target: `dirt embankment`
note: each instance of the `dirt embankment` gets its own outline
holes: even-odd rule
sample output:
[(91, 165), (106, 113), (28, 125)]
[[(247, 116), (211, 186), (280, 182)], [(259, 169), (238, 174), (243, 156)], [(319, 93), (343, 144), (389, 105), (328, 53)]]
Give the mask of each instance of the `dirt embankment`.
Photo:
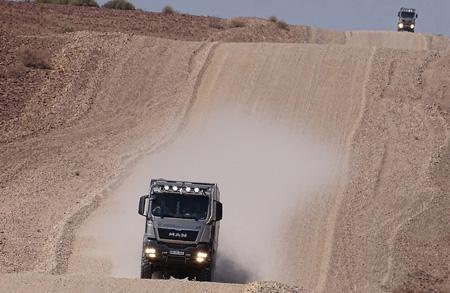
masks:
[(446, 84), (431, 78), (430, 73), (443, 70), (442, 63), (449, 58), (448, 52), (406, 52), (379, 49), (373, 57), (361, 119), (354, 131), (349, 151), (348, 172), (343, 193), (337, 196), (338, 204), (333, 238), (328, 242), (330, 255), (325, 287), (326, 291), (346, 291), (356, 288), (361, 291), (383, 290), (400, 292), (417, 291), (448, 291), (450, 287), (448, 248), (446, 244), (449, 236), (444, 223), (449, 214), (443, 210), (449, 203), (446, 195), (449, 191), (448, 180), (449, 120), (448, 103), (442, 95), (446, 91)]
[[(63, 245), (61, 235), (64, 223), (75, 221), (71, 218), (90, 203), (93, 198), (100, 195), (100, 191), (121, 166), (132, 160), (141, 151), (154, 148), (170, 137), (189, 102), (198, 73), (203, 63), (195, 58), (203, 58), (208, 47), (195, 43), (185, 43), (181, 46), (176, 46), (173, 41), (140, 37), (131, 37), (121, 34), (105, 35), (78, 33), (69, 36), (69, 44), (53, 60), (52, 65), (69, 74), (61, 77), (65, 82), (63, 89), (52, 93), (55, 105), (49, 109), (52, 113), (42, 116), (42, 112), (29, 111), (21, 115), (18, 122), (24, 122), (26, 130), (36, 126), (26, 124), (35, 121), (47, 125), (64, 119), (63, 127), (2, 145), (2, 207), (9, 216), (2, 218), (3, 236), (2, 269), (8, 271), (20, 271), (39, 267), (43, 270), (60, 270), (52, 254)], [(94, 71), (78, 71), (79, 66), (86, 63), (97, 64)], [(79, 116), (71, 114), (80, 108), (84, 109)], [(97, 51), (101, 58), (93, 58), (92, 50)], [(159, 60), (161, 66), (154, 66), (154, 60)], [(151, 66), (139, 66), (143, 61)], [(143, 58), (134, 58), (141, 53)], [(36, 237), (40, 233), (46, 237)], [(30, 107), (37, 107), (34, 102)]]
[[(34, 132), (54, 129), (65, 124), (65, 120), (70, 120), (81, 115), (87, 107), (86, 101), (79, 101), (77, 109), (71, 109), (72, 113), (62, 114), (63, 118), (39, 119), (51, 115), (56, 116), (64, 112), (57, 108), (61, 101), (56, 101), (53, 93), (62, 91), (73, 74), (96, 70), (97, 55), (103, 53), (103, 48), (92, 46), (84, 51), (90, 59), (80, 59), (81, 63), (72, 68), (70, 64), (58, 64), (56, 70), (32, 70), (22, 65), (21, 52), (27, 49), (43, 52), (50, 58), (55, 59), (63, 47), (67, 45), (67, 34), (74, 31), (117, 32), (133, 35), (141, 35), (159, 37), (177, 40), (198, 41), (308, 43), (321, 44), (343, 44), (362, 47), (375, 46), (400, 49), (427, 50), (443, 50), (450, 47), (450, 43), (447, 38), (428, 35), (399, 34), (392, 32), (339, 32), (298, 25), (292, 25), (284, 30), (269, 20), (253, 18), (239, 18), (235, 20), (227, 20), (219, 18), (187, 15), (179, 13), (164, 15), (165, 14), (137, 11), (121, 11), (106, 9), (60, 5), (37, 5), (32, 3), (14, 2), (0, 0), (0, 129), (6, 133), (0, 139), (6, 141), (23, 136), (28, 136)], [(39, 113), (40, 117), (28, 118), (26, 125), (19, 120), (22, 113)], [(81, 85), (88, 81), (76, 80), (74, 87)], [(78, 60), (71, 60), (73, 65)], [(36, 108), (30, 110), (30, 105)]]
[[(443, 37), (379, 32), (338, 33), (293, 26), (290, 31), (281, 31), (269, 22), (247, 19), (248, 26), (241, 28), (220, 28), (224, 20), (181, 15), (167, 16), (137, 12), (120, 12), (86, 8), (9, 3), (1, 1), (0, 66), (7, 67), (18, 63), (17, 48), (33, 46), (51, 51), (51, 70), (27, 69), (18, 76), (1, 77), (0, 212), (0, 272), (33, 271), (61, 273), (66, 271), (75, 230), (116, 186), (111, 184), (143, 155), (166, 148), (180, 131), (215, 123), (217, 109), (240, 113), (255, 119), (279, 125), (295, 136), (310, 138), (335, 156), (326, 182), (306, 196), (301, 193), (280, 228), (286, 241), (274, 242), (274, 246), (290, 254), (281, 254), (270, 277), (325, 292), (367, 291), (449, 291), (449, 233), (448, 229), (450, 156), (449, 137), (449, 66), (448, 39)], [(84, 278), (69, 280), (65, 277), (19, 276), (1, 277), (1, 288), (17, 288), (27, 278), (32, 284), (45, 280), (43, 286), (79, 286)], [(317, 44), (256, 44), (199, 42), (204, 39), (213, 40), (308, 42)], [(103, 279), (83, 285), (108, 290), (109, 282), (124, 284), (130, 281)], [(78, 29), (104, 31), (60, 33), (66, 24), (54, 16), (66, 15), (65, 20)], [(168, 282), (155, 285), (162, 290), (173, 290), (184, 284)], [(136, 18), (139, 28), (134, 28), (129, 15)], [(192, 41), (160, 39), (154, 35)], [(188, 291), (200, 288), (188, 283)]]
[[(449, 125), (448, 84), (445, 64), (449, 57), (449, 52), (402, 50), (363, 47), (363, 41), (359, 47), (304, 45), (249, 44), (224, 44), (219, 46), (201, 84), (198, 99), (193, 111), (200, 114), (194, 117), (200, 124), (213, 119), (215, 109), (230, 109), (283, 125), (301, 137), (305, 135), (319, 141), (320, 146), (336, 154), (335, 164), (330, 167), (333, 176), (327, 180), (321, 190), (308, 194), (298, 194), (298, 210), (292, 214), (291, 224), (286, 227), (288, 242), (283, 238), (278, 244), (282, 251), (290, 251), (279, 263), (280, 273), (276, 278), (326, 292), (343, 292), (355, 289), (367, 292), (413, 290), (449, 290), (449, 260), (446, 245), (449, 236), (444, 223), (449, 216), (444, 207), (448, 208), (448, 176)], [(368, 34), (365, 38), (375, 43)], [(414, 42), (421, 43), (420, 35)], [(301, 174), (302, 166), (296, 169)]]

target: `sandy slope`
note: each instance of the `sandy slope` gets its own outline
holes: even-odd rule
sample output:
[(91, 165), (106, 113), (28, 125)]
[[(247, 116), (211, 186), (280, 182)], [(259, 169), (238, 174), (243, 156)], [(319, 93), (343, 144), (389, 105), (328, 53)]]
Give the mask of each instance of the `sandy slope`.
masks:
[[(73, 74), (63, 90), (54, 94), (65, 99), (53, 107), (61, 107), (56, 113), (31, 112), (30, 115), (39, 115), (39, 121), (46, 120), (51, 123), (75, 107), (87, 107), (83, 118), (69, 122), (67, 127), (42, 136), (2, 145), (2, 160), (8, 164), (2, 164), (2, 208), (9, 217), (2, 218), (3, 240), (2, 258), (9, 261), (2, 266), (2, 270), (10, 271), (38, 267), (44, 270), (55, 270), (55, 259), (51, 255), (64, 244), (55, 239), (62, 237), (64, 223), (70, 226), (78, 216), (85, 213), (94, 198), (102, 196), (100, 191), (115, 173), (143, 151), (154, 148), (166, 141), (177, 127), (177, 120), (188, 105), (200, 67), (197, 67), (197, 58), (206, 58), (198, 43), (184, 43), (180, 46), (172, 45), (174, 41), (119, 35), (102, 35), (79, 33), (72, 36), (70, 43), (56, 59), (71, 69), (84, 61), (92, 61), (92, 55), (82, 54), (90, 48), (96, 48), (102, 56), (96, 72), (84, 71), (81, 75)], [(47, 237), (35, 237), (30, 234), (42, 231)], [(90, 78), (85, 84), (79, 84), (87, 74)], [(159, 60), (161, 66), (153, 66), (153, 60)], [(141, 66), (143, 59), (151, 67)], [(147, 122), (142, 124), (142, 117), (148, 117)], [(21, 116), (26, 121), (33, 117)], [(141, 53), (143, 58), (134, 58)], [(13, 248), (23, 247), (17, 252)]]
[[(410, 34), (359, 32), (333, 35), (342, 45), (185, 42), (122, 34), (78, 32), (64, 35), (63, 49), (53, 58), (55, 70), (29, 102), (16, 124), (1, 136), (11, 142), (1, 144), (0, 210), (4, 217), (0, 218), (0, 271), (5, 272), (38, 271), (61, 273), (67, 271), (75, 230), (101, 202), (124, 182), (131, 166), (141, 158), (158, 150), (168, 150), (176, 135), (193, 132), (207, 124), (215, 125), (217, 109), (278, 125), (294, 136), (307, 137), (333, 155), (327, 179), (306, 195), (300, 194), (280, 226), (285, 241), (272, 243), (280, 252), (279, 262), (269, 277), (303, 286), (312, 290), (331, 292), (357, 292), (450, 290), (448, 210), (449, 178), (449, 58), (446, 39)], [(150, 282), (65, 276), (7, 275), (0, 278), (0, 287), (25, 291), (32, 286), (41, 291), (68, 288), (107, 291), (116, 286), (139, 289), (147, 286), (169, 291), (176, 290), (244, 290), (230, 285), (199, 284), (172, 282)], [(80, 273), (94, 261), (88, 257), (73, 267)], [(17, 131), (37, 131), (35, 136), (16, 138)], [(296, 175), (295, 169), (287, 168), (280, 175)], [(39, 135), (42, 125), (55, 125)], [(50, 95), (51, 107), (40, 101)], [(63, 75), (63, 82), (54, 89), (55, 81)]]
[[(288, 255), (280, 254), (282, 261), (277, 264), (280, 273), (276, 277), (291, 283), (299, 283), (313, 287), (320, 275), (323, 245), (325, 241), (326, 233), (316, 233), (317, 228), (325, 231), (327, 214), (333, 204), (334, 193), (337, 188), (344, 160), (347, 141), (360, 111), (366, 76), (373, 49), (357, 49), (340, 46), (329, 47), (313, 45), (225, 44), (218, 47), (200, 88), (198, 106), (207, 110), (193, 110), (207, 115), (213, 108), (222, 108), (231, 109), (285, 126), (293, 133), (301, 137), (308, 137), (335, 157), (333, 162), (329, 167), (331, 175), (322, 182), (318, 191), (296, 194), (300, 202), (298, 213), (285, 230), (294, 241), (273, 241), (273, 245), (284, 251), (289, 251)], [(288, 172), (300, 172), (302, 167), (293, 168), (287, 167), (278, 171), (283, 176), (289, 176)]]
[[(272, 241), (272, 245), (290, 253), (286, 255), (280, 254), (281, 259), (271, 277), (291, 283), (300, 284), (309, 288), (332, 292), (353, 290), (371, 292), (386, 290), (446, 288), (448, 271), (447, 260), (444, 256), (445, 249), (444, 222), (429, 230), (434, 235), (436, 229), (441, 232), (428, 241), (428, 236), (413, 234), (423, 240), (422, 249), (413, 259), (402, 256), (418, 249), (414, 240), (405, 244), (396, 238), (410, 233), (407, 224), (433, 206), (433, 200), (440, 199), (446, 192), (428, 175), (439, 162), (431, 164), (430, 158), (440, 157), (447, 140), (447, 124), (437, 106), (431, 106), (435, 101), (433, 96), (425, 94), (427, 87), (441, 87), (432, 80), (423, 76), (440, 58), (438, 53), (424, 51), (416, 44), (413, 51), (401, 51), (365, 47), (361, 40), (362, 47), (272, 44), (219, 44), (215, 47), (205, 71), (188, 118), (188, 132), (208, 124), (213, 124), (221, 109), (282, 125), (298, 136), (305, 136), (319, 142), (320, 146), (336, 155), (331, 169), (332, 176), (311, 194), (298, 194), (298, 211), (283, 229), (290, 235), (287, 241)], [(441, 210), (433, 221), (446, 219)], [(441, 269), (430, 271), (425, 267), (430, 264)], [(434, 225), (421, 219), (417, 225)], [(415, 43), (424, 44), (420, 35)], [(422, 280), (416, 276), (425, 274)]]
[[(441, 207), (448, 206), (445, 195), (449, 188), (438, 182), (447, 179), (449, 174), (435, 172), (436, 165), (449, 164), (443, 157), (448, 151), (448, 97), (436, 103), (436, 97), (426, 88), (448, 88), (442, 83), (424, 75), (434, 71), (437, 62), (445, 63), (438, 52), (395, 51), (379, 48), (351, 48), (340, 46), (245, 44), (224, 44), (219, 46), (200, 86), (198, 101), (194, 110), (196, 119), (210, 120), (216, 108), (232, 109), (285, 125), (300, 136), (306, 134), (320, 141), (320, 145), (335, 151), (338, 157), (327, 187), (300, 204), (291, 228), (297, 230), (292, 242), (287, 241), (288, 251), (296, 251), (296, 259), (290, 253), (279, 266), (281, 273), (279, 278), (329, 292), (399, 290), (406, 288), (415, 290), (448, 289), (449, 262), (446, 245), (445, 219), (449, 216)], [(368, 33), (357, 33), (362, 40), (368, 40), (370, 44), (388, 43), (390, 47), (404, 47), (408, 45), (414, 49), (423, 50), (425, 36), (408, 37), (409, 43), (403, 41), (393, 42), (391, 33)], [(434, 208), (441, 209), (432, 220), (422, 219), (423, 214)], [(359, 41), (359, 46), (364, 46), (367, 41)]]
[[(434, 52), (408, 53), (378, 49), (373, 59), (361, 119), (354, 130), (348, 165), (348, 180), (345, 184), (345, 191), (338, 198), (339, 207), (333, 240), (329, 242), (332, 246), (326, 283), (326, 291), (356, 289), (361, 291), (394, 290), (430, 290), (435, 289), (445, 291), (449, 289), (448, 249), (445, 244), (448, 234), (443, 231), (448, 213), (442, 211), (430, 212), (447, 204), (448, 185), (441, 185), (441, 178), (448, 178), (448, 174), (435, 172), (435, 167), (449, 164), (442, 157), (448, 150), (448, 118), (444, 103), (436, 103), (436, 97), (427, 93), (427, 87), (446, 87), (423, 74), (433, 69), (441, 54)], [(433, 220), (426, 215), (434, 213)]]

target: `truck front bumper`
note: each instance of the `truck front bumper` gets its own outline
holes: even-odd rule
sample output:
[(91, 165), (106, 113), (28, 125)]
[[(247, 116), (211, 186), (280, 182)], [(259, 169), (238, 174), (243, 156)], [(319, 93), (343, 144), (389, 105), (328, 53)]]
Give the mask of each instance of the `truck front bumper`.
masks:
[(400, 29), (400, 28), (396, 31), (403, 32), (415, 32), (415, 29), (407, 28)]
[(415, 24), (413, 23), (402, 23), (402, 26), (400, 26), (400, 22), (397, 26), (397, 31), (401, 31), (414, 32), (415, 30)]
[(143, 253), (150, 263), (158, 267), (190, 268), (201, 269), (210, 266), (212, 258), (212, 251), (209, 245), (205, 244), (191, 245), (184, 245), (161, 242), (154, 240), (145, 240), (143, 248)]

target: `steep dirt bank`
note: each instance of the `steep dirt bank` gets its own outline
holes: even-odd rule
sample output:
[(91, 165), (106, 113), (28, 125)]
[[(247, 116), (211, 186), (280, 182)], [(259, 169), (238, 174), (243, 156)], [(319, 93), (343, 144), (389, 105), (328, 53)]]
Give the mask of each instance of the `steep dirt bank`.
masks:
[(448, 177), (448, 160), (445, 156), (448, 152), (449, 131), (447, 102), (430, 93), (431, 89), (442, 91), (448, 87), (441, 80), (437, 81), (430, 78), (429, 73), (437, 69), (448, 57), (448, 52), (406, 52), (379, 49), (373, 59), (365, 105), (360, 122), (355, 129), (349, 160), (349, 172), (345, 190), (340, 197), (333, 240), (327, 243), (334, 246), (330, 249), (329, 267), (324, 291), (345, 291), (352, 290), (374, 292), (382, 290), (399, 292), (430, 291), (447, 292), (450, 288), (449, 277), (448, 236), (444, 222), (448, 215), (442, 208), (448, 208), (448, 184), (442, 184)]
[[(299, 194), (298, 210), (287, 230), (288, 243), (282, 251), (290, 251), (281, 263), (279, 278), (329, 292), (343, 292), (355, 289), (370, 292), (404, 290), (449, 290), (449, 272), (446, 242), (449, 236), (444, 223), (449, 214), (442, 208), (447, 206), (448, 180), (448, 101), (445, 63), (448, 57), (448, 51), (438, 52), (359, 48), (350, 48), (341, 46), (246, 44), (223, 44), (218, 47), (199, 90), (199, 99), (193, 111), (200, 124), (213, 119), (215, 109), (229, 109), (284, 125), (300, 136), (306, 134), (318, 140), (321, 146), (333, 150), (339, 158), (333, 168), (334, 179), (329, 179), (327, 188), (306, 197)], [(387, 42), (392, 36), (386, 32), (386, 41), (378, 34), (369, 34), (364, 37), (370, 43)], [(422, 36), (408, 44), (420, 44)], [(439, 77), (435, 70), (444, 73)]]
[[(446, 277), (448, 269), (443, 253), (447, 237), (444, 224), (438, 222), (447, 218), (443, 209), (431, 219), (420, 219), (423, 212), (446, 205), (442, 183), (448, 175), (433, 170), (439, 166), (444, 171), (446, 160), (441, 159), (446, 151), (447, 130), (445, 98), (436, 98), (435, 91), (445, 97), (445, 79), (436, 77), (435, 68), (443, 69), (447, 52), (411, 51), (361, 47), (284, 44), (234, 44), (222, 43), (215, 48), (201, 81), (184, 130), (186, 135), (166, 151), (164, 169), (152, 158), (145, 164), (153, 167), (145, 171), (156, 176), (155, 169), (182, 177), (200, 173), (178, 165), (189, 165), (208, 157), (204, 177), (217, 179), (229, 194), (253, 199), (264, 198), (260, 203), (239, 201), (245, 214), (241, 220), (251, 227), (258, 227), (261, 219), (245, 212), (253, 208), (266, 216), (264, 205), (275, 206), (296, 197), (295, 210), (284, 210), (288, 216), (279, 223), (278, 232), (264, 224), (260, 233), (247, 234), (231, 222), (240, 218), (232, 204), (228, 222), (235, 230), (223, 229), (221, 242), (229, 255), (237, 255), (233, 249), (233, 240), (236, 235), (248, 244), (257, 260), (263, 256), (254, 251), (262, 251), (266, 258), (254, 272), (273, 260), (264, 245), (267, 239), (256, 236), (271, 230), (270, 247), (277, 250), (278, 263), (258, 274), (261, 278), (273, 278), (327, 292), (346, 291), (356, 288), (368, 292), (403, 290), (445, 290), (448, 285)], [(331, 174), (312, 190), (293, 188), (271, 190), (268, 185), (259, 190), (246, 171), (259, 174), (262, 167), (252, 159), (256, 155), (243, 152), (243, 157), (238, 151), (253, 143), (273, 151), (258, 159), (264, 163), (269, 155), (284, 162), (280, 167), (273, 163), (266, 168), (278, 168), (272, 177), (261, 176), (265, 182), (281, 182), (285, 178), (299, 177), (294, 180), (303, 185), (304, 168), (310, 168), (310, 175), (315, 166), (304, 156), (303, 165), (293, 166), (295, 155), (289, 163), (283, 160), (276, 145), (244, 130), (249, 121), (239, 119), (241, 115), (260, 121), (262, 129), (266, 122), (280, 126), (297, 137), (310, 140), (334, 157), (327, 167)], [(418, 250), (414, 241), (405, 243), (398, 233), (412, 234), (406, 223), (417, 217), (422, 226), (436, 225), (427, 236), (422, 232), (423, 247), (413, 259), (400, 257)], [(76, 262), (90, 254), (95, 246), (98, 229), (94, 229), (83, 236), (90, 240), (88, 246), (82, 247), (72, 256)], [(190, 141), (188, 136), (222, 143), (188, 148)], [(232, 156), (241, 172), (227, 167), (227, 150), (234, 150)], [(244, 123), (240, 128), (224, 127), (217, 123), (224, 113), (229, 120), (228, 125)], [(115, 199), (125, 205), (130, 197), (123, 190)], [(240, 268), (254, 267), (251, 260), (241, 256)], [(237, 187), (227, 182), (237, 183), (238, 177), (232, 179), (231, 172), (247, 179)], [(117, 265), (120, 253), (103, 254)], [(236, 135), (227, 140), (209, 133), (219, 133), (226, 137), (231, 128)], [(101, 221), (107, 220), (109, 206), (104, 206)], [(121, 211), (122, 222), (134, 215)], [(276, 136), (267, 129), (266, 135), (276, 140), (285, 138)], [(198, 132), (206, 126), (213, 127), (207, 132)], [(274, 203), (270, 196), (280, 192)], [(189, 154), (189, 160), (184, 159), (182, 153)], [(141, 177), (140, 184), (145, 185), (145, 178)], [(210, 149), (218, 149), (216, 156)], [(74, 267), (85, 267), (82, 262)], [(245, 183), (254, 187), (245, 189)], [(288, 182), (281, 185), (295, 186)], [(435, 260), (427, 255), (436, 255)], [(434, 270), (426, 269), (431, 264)]]
[[(64, 127), (33, 137), (25, 138), (1, 145), (1, 186), (2, 214), (9, 216), (2, 217), (2, 239), (1, 270), (5, 272), (30, 270), (59, 271), (64, 270), (64, 260), (71, 245), (63, 234), (63, 229), (71, 231), (71, 224), (75, 224), (89, 212), (93, 198), (100, 198), (100, 192), (112, 178), (141, 152), (153, 149), (168, 140), (177, 128), (177, 121), (181, 121), (191, 98), (197, 77), (205, 60), (210, 45), (188, 42), (177, 45), (168, 40), (129, 36), (118, 34), (97, 34), (77, 33), (70, 36), (67, 45), (54, 60), (55, 66), (60, 65), (66, 74), (64, 78), (65, 87), (53, 93), (56, 104), (46, 111), (52, 111), (48, 115), (38, 107), (39, 103), (29, 103), (30, 110), (19, 119), (29, 128), (56, 123), (61, 119), (65, 122)], [(94, 71), (79, 71), (79, 66), (89, 61), (98, 63)], [(102, 57), (94, 60), (88, 52), (94, 48)], [(42, 88), (49, 90), (55, 84), (50, 82)], [(60, 262), (56, 265), (55, 252)]]

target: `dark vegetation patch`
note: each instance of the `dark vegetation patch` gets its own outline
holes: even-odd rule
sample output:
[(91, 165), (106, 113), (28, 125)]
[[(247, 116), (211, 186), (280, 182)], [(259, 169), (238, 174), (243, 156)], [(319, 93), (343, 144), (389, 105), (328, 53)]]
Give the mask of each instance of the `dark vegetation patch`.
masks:
[(125, 0), (110, 0), (103, 5), (103, 7), (111, 9), (128, 10), (135, 10), (135, 8), (133, 4)]
[(209, 24), (209, 27), (212, 28), (221, 30), (225, 29), (225, 27), (222, 23), (218, 22), (213, 22)]
[(98, 3), (94, 0), (35, 0), (36, 3), (53, 4), (71, 5), (80, 6), (86, 6), (99, 7)]
[(270, 18), (269, 16), (269, 20), (273, 23), (279, 28), (285, 30), (290, 30), (289, 27), (289, 25), (284, 21), (279, 19), (275, 16), (271, 16)]
[(245, 27), (245, 22), (239, 19), (232, 19), (230, 22), (230, 28), (238, 28)]
[(32, 49), (29, 48), (22, 50), (19, 55), (23, 65), (30, 68), (39, 69), (51, 69), (50, 62), (50, 55), (48, 51), (37, 49)]
[(174, 14), (175, 12), (175, 11), (172, 6), (168, 5), (167, 5), (162, 9), (162, 13), (165, 14)]
[(281, 20), (276, 23), (278, 28), (285, 30), (289, 30), (289, 25), (284, 21)]
[(63, 33), (67, 33), (74, 32), (75, 30), (75, 28), (71, 26), (64, 26), (63, 31)]
[(275, 16), (271, 16), (269, 19), (271, 22), (276, 23), (278, 22), (278, 18)]

